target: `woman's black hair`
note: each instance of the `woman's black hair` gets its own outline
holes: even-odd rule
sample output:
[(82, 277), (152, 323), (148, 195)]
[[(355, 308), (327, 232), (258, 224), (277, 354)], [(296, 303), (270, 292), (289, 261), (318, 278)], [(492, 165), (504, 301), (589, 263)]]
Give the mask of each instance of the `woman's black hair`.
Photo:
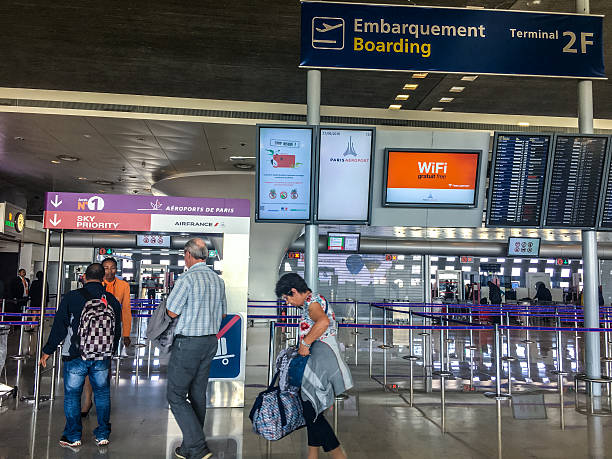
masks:
[(279, 298), (283, 295), (291, 295), (292, 288), (294, 288), (300, 293), (306, 293), (310, 290), (304, 279), (296, 273), (289, 273), (282, 276), (278, 281), (275, 288), (275, 292), (277, 297)]

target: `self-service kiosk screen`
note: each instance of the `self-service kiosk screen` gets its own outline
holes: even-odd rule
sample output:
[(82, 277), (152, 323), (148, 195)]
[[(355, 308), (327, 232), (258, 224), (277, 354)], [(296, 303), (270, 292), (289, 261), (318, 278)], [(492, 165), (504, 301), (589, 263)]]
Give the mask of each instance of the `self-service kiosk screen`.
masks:
[(258, 126), (258, 155), (256, 177), (257, 192), (256, 197), (256, 222), (284, 222), (307, 223), (311, 222), (311, 194), (313, 151), (313, 135), (314, 131), (312, 127), (276, 126)]
[(562, 228), (594, 228), (597, 222), (599, 201), (608, 144), (608, 137), (604, 136), (582, 135), (556, 135), (555, 140), (549, 183), (549, 189), (544, 226)]
[(385, 181), (383, 193), (383, 205), (387, 206), (410, 207), (475, 207), (477, 200), (479, 169), (481, 151), (473, 150), (416, 150), (386, 149), (385, 154)]
[(494, 227), (539, 227), (541, 223), (548, 161), (552, 135), (528, 134), (496, 133), (493, 152), (492, 167), (487, 208), (487, 225)]

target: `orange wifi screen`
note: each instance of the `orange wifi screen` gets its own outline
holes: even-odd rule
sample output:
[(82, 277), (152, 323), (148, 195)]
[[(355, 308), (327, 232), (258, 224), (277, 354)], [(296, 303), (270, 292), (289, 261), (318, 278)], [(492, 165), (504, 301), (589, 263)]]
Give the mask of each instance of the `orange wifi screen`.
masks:
[(477, 177), (479, 152), (448, 152), (388, 151), (387, 183), (387, 202), (412, 203), (468, 204), (473, 203)]

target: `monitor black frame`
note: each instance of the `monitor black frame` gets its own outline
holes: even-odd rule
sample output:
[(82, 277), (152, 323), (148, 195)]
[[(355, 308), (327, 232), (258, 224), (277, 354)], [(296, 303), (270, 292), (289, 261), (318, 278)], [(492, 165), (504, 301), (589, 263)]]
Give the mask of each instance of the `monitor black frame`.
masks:
[[(547, 191), (548, 175), (551, 166), (552, 154), (552, 150), (554, 142), (554, 133), (536, 133), (514, 132), (495, 132), (493, 145), (491, 165), (491, 176), (489, 180), (489, 185), (487, 195), (486, 215), (485, 226), (493, 228), (541, 228), (544, 220), (544, 204)], [(512, 224), (490, 224), (491, 205), (492, 200), (495, 169), (499, 136), (527, 136), (532, 137), (539, 136), (543, 137), (545, 136), (549, 138), (545, 171), (543, 183), (542, 198), (542, 206), (539, 221), (537, 225)]]
[[(573, 134), (561, 133), (554, 136), (553, 141), (553, 145), (551, 153), (551, 160), (549, 170), (547, 176), (547, 181), (546, 192), (544, 198), (544, 205), (541, 228), (550, 229), (564, 229), (587, 230), (596, 230), (600, 218), (603, 192), (605, 185), (606, 164), (609, 164), (610, 148), (610, 136), (599, 134)], [(550, 193), (550, 189), (552, 184), (552, 172), (556, 150), (557, 141), (560, 137), (577, 138), (583, 137), (592, 138), (606, 138), (606, 148), (604, 152), (604, 162), (602, 170), (601, 183), (600, 189), (597, 198), (599, 199), (595, 217), (595, 221), (593, 226), (580, 226), (558, 225), (551, 225), (547, 224)]]
[[(372, 127), (328, 126), (319, 126), (317, 130), (317, 135), (315, 157), (315, 171), (313, 188), (314, 192), (313, 223), (330, 224), (346, 224), (367, 225), (371, 224), (373, 193), (374, 169), (375, 151), (376, 145), (375, 140), (376, 132), (376, 128)], [(360, 131), (371, 131), (371, 137), (370, 164), (369, 182), (368, 203), (367, 217), (366, 220), (318, 219), (319, 207), (320, 168), (321, 130), (337, 130)]]
[[(256, 147), (255, 151), (256, 155), (255, 178), (255, 216), (254, 221), (258, 223), (283, 223), (306, 224), (311, 224), (313, 220), (313, 204), (314, 182), (313, 178), (315, 162), (316, 137), (317, 133), (316, 126), (308, 125), (261, 124), (257, 124), (256, 127), (257, 132), (256, 137)], [(262, 128), (290, 129), (307, 130), (311, 131), (311, 144), (310, 184), (310, 199), (308, 204), (309, 214), (308, 218), (304, 219), (274, 219), (262, 218), (259, 216), (260, 200), (260, 159), (260, 133)]]
[[(470, 209), (478, 207), (478, 203), (480, 188), (480, 176), (483, 159), (482, 160), (483, 150), (477, 149), (455, 149), (401, 148), (385, 148), (384, 153), (384, 158), (382, 200), (382, 207), (411, 208), (453, 209)], [(438, 204), (420, 203), (399, 203), (387, 201), (387, 192), (389, 152), (412, 153), (444, 153), (455, 154), (466, 153), (477, 154), (477, 166), (475, 176), (474, 198), (472, 204), (462, 204), (442, 203)]]
[[(527, 237), (513, 236), (509, 236), (508, 241), (507, 254), (505, 258), (540, 258), (541, 244), (541, 237)], [(538, 253), (535, 255), (522, 255), (510, 254), (510, 245), (512, 239), (523, 239), (538, 240)]]

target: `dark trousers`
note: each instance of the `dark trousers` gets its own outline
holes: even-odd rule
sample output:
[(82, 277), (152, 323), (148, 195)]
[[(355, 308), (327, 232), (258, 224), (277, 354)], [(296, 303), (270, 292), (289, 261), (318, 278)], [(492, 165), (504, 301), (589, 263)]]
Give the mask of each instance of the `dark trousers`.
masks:
[(179, 336), (175, 337), (168, 366), (168, 375), (167, 398), (174, 416), (183, 434), (182, 450), (186, 453), (188, 458), (201, 458), (207, 450), (206, 439), (203, 431), (206, 412), (206, 394), (211, 362), (217, 351), (217, 339), (215, 335), (196, 337), (189, 337)]
[(323, 447), (324, 452), (328, 452), (333, 450), (340, 446), (340, 444), (332, 428), (325, 418), (323, 412), (317, 416), (311, 402), (302, 400), (303, 412), (307, 430), (308, 442), (308, 446), (317, 447)]

